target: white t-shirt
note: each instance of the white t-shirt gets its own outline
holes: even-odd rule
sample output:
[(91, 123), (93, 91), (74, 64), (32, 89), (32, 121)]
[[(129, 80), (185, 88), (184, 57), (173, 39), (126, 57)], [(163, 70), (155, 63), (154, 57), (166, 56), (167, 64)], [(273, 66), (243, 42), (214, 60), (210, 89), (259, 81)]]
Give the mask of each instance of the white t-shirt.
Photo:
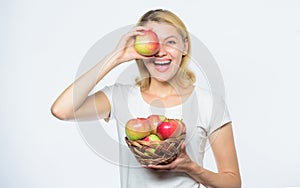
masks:
[(152, 114), (165, 115), (167, 118), (182, 119), (186, 126), (186, 149), (187, 153), (192, 160), (202, 167), (203, 163), (203, 159), (206, 148), (206, 143), (209, 135), (214, 131), (223, 125), (231, 121), (226, 105), (223, 99), (212, 94), (208, 91), (196, 86), (192, 93), (181, 105), (165, 108), (152, 105), (145, 102), (138, 86), (118, 84), (104, 87), (102, 90), (108, 98), (111, 105), (111, 114), (110, 118), (114, 118), (116, 121), (120, 145), (120, 166), (121, 188), (175, 188), (179, 187), (196, 188), (200, 187), (199, 183), (186, 174), (179, 172), (156, 172), (150, 169), (146, 169), (142, 167), (135, 158), (128, 147), (125, 141), (125, 125), (128, 120), (134, 118), (143, 117), (145, 118)]

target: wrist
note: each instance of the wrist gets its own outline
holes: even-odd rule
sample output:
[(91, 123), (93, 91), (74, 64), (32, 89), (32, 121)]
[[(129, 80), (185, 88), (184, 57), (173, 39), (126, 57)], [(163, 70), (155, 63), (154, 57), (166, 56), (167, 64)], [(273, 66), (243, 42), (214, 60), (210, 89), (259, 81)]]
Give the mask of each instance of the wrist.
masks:
[(114, 67), (122, 63), (123, 63), (122, 60), (121, 55), (115, 51), (113, 51), (106, 56), (106, 61), (110, 62), (109, 64), (113, 66)]
[(125, 52), (120, 50), (117, 50), (117, 49), (113, 51), (109, 54), (110, 56), (110, 58), (114, 60), (115, 65), (118, 65), (132, 60), (135, 58), (131, 58), (131, 56)]
[(185, 171), (188, 175), (197, 174), (199, 174), (203, 172), (204, 168), (203, 168), (196, 163), (192, 161), (191, 161), (189, 165), (187, 165), (187, 167)]

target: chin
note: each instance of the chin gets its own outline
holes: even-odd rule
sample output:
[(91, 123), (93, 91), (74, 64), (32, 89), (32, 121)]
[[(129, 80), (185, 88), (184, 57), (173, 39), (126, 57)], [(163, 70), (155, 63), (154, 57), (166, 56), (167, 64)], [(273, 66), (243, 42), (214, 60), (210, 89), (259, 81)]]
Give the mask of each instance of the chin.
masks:
[(157, 76), (152, 76), (152, 78), (160, 82), (163, 82), (170, 83), (172, 79), (172, 77)]
[(159, 72), (154, 69), (155, 68), (149, 67), (148, 71), (149, 71), (151, 78), (153, 78), (158, 81), (161, 82), (171, 82), (171, 80), (175, 77), (176, 73), (176, 71), (171, 69), (169, 71), (163, 72)]

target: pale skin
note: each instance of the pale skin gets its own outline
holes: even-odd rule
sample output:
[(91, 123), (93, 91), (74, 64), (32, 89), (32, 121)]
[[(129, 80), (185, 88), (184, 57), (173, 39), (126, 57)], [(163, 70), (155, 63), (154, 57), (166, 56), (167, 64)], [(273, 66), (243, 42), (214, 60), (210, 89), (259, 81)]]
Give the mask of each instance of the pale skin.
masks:
[[(155, 100), (163, 101), (164, 107), (170, 107), (180, 104), (184, 99), (190, 95), (194, 88), (193, 86), (186, 88), (179, 87), (173, 80), (177, 70), (180, 65), (182, 56), (186, 54), (188, 47), (188, 41), (182, 38), (175, 28), (168, 24), (153, 22), (149, 22), (144, 26), (137, 26), (123, 36), (115, 49), (101, 60), (92, 68), (75, 81), (68, 87), (64, 90), (51, 107), (51, 111), (54, 116), (62, 120), (69, 120), (104, 119), (109, 117), (111, 107), (110, 103), (105, 95), (101, 90), (89, 96), (89, 94), (92, 90), (106, 75), (109, 72), (120, 64), (136, 59), (143, 59), (145, 64), (151, 75), (151, 82), (150, 87), (142, 92), (142, 96), (146, 102), (150, 103)], [(218, 169), (217, 174), (200, 166), (190, 159), (185, 149), (185, 144), (183, 144), (181, 153), (176, 160), (167, 165), (143, 166), (146, 168), (160, 172), (169, 171), (179, 171), (187, 174), (196, 181), (207, 187), (237, 188), (241, 187), (241, 182), (236, 151), (235, 147), (231, 121), (211, 134), (209, 139)], [(158, 33), (160, 44), (160, 51), (153, 57), (145, 57), (140, 55), (134, 50), (133, 45), (135, 36), (142, 35), (144, 30), (150, 29)], [(169, 71), (162, 75), (154, 69), (153, 61), (167, 60), (172, 60)], [(73, 94), (76, 89), (76, 96)]]

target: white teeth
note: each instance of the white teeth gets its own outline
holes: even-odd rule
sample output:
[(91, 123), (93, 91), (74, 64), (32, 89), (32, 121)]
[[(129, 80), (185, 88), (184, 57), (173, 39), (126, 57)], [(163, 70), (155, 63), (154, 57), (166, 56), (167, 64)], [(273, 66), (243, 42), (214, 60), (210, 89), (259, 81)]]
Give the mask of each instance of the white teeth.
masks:
[(169, 60), (165, 60), (167, 61), (155, 61), (154, 64), (158, 65), (162, 65), (171, 63), (171, 61)]

